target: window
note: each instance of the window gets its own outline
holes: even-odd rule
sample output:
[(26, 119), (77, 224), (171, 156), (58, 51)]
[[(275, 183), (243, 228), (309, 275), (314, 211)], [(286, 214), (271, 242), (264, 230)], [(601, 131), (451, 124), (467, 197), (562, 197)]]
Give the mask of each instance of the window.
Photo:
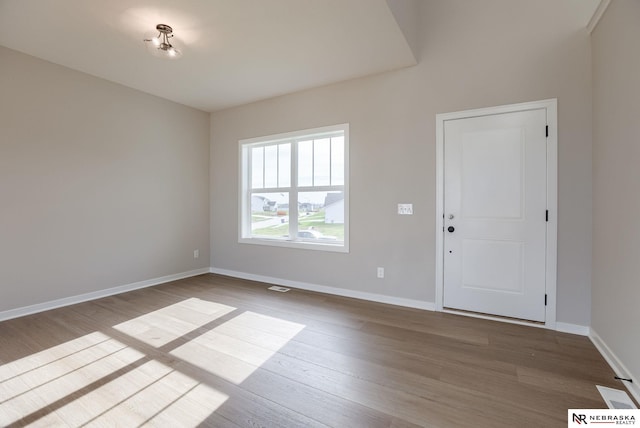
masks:
[(240, 141), (241, 176), (240, 185), (240, 242), (344, 252), (348, 252), (348, 124), (339, 125), (245, 140)]

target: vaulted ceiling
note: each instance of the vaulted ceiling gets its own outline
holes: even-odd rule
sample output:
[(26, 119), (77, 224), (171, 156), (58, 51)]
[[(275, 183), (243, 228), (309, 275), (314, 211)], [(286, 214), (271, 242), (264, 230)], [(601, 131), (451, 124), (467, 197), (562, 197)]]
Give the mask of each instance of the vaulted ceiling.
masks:
[[(416, 64), (416, 35), (418, 31), (418, 10), (421, 0), (94, 0), (0, 0), (0, 45), (164, 98), (207, 111), (213, 111), (322, 85), (409, 66)], [(153, 30), (159, 22), (172, 26), (175, 34), (173, 43), (184, 52), (180, 59), (174, 61), (152, 57), (147, 51), (142, 39), (158, 33)], [(580, 13), (592, 14), (599, 0), (581, 0)]]

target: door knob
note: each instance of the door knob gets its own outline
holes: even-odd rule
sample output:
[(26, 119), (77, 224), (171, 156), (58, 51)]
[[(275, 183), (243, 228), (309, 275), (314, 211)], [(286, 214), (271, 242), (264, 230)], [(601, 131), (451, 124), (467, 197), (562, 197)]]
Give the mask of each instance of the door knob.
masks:
[(449, 233), (450, 232), (451, 233), (455, 231), (455, 228), (453, 226), (449, 226), (447, 229)]
[(453, 219), (454, 217), (454, 215), (453, 214), (449, 214), (448, 217), (449, 219)]

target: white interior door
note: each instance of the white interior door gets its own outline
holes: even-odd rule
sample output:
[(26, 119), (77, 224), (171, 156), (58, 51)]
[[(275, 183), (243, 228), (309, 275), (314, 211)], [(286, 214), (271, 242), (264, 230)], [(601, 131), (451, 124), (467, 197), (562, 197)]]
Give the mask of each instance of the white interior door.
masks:
[(543, 322), (545, 318), (546, 192), (546, 109), (529, 110), (444, 121), (444, 170), (443, 307)]

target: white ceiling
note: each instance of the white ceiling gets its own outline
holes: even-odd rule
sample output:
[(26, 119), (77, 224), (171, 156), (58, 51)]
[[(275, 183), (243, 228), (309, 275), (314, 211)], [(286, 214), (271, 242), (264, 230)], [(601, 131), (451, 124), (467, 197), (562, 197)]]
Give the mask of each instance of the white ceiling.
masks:
[[(211, 111), (361, 76), (409, 66), (416, 63), (413, 53), (385, 0), (0, 0), (0, 45), (193, 107)], [(150, 56), (142, 40), (146, 36), (158, 34), (154, 30), (158, 22), (173, 26), (175, 37), (171, 42), (184, 52), (182, 58), (173, 61)]]
[[(418, 0), (0, 0), (0, 45), (202, 110), (213, 111), (335, 82), (396, 69), (416, 64), (415, 50), (418, 27)], [(172, 61), (150, 56), (142, 39), (156, 34), (154, 29), (157, 23), (169, 24), (174, 30), (173, 44), (184, 52), (182, 58)], [(581, 24), (585, 27), (601, 0), (564, 0)]]

